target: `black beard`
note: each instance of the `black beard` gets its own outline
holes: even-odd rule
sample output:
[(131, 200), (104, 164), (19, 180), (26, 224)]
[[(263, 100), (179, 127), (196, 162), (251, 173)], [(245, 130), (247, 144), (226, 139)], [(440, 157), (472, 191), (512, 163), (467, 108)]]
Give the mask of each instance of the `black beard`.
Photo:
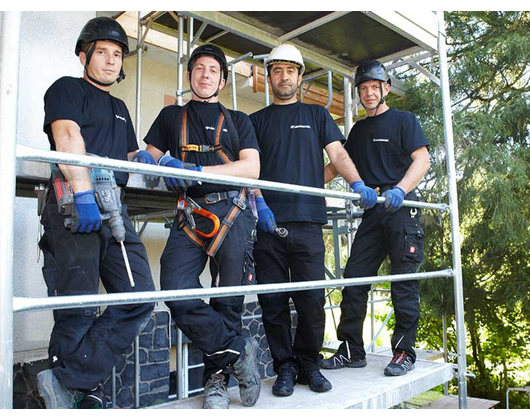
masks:
[(297, 89), (298, 88), (294, 88), (288, 92), (282, 93), (276, 89), (274, 85), (271, 85), (274, 95), (278, 98), (284, 100), (288, 100), (292, 98), (296, 95)]

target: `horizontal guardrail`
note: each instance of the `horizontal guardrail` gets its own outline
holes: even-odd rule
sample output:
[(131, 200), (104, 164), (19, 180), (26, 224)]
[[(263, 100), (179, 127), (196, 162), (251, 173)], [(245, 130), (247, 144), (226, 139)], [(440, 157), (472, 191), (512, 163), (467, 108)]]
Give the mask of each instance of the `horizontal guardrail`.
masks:
[(431, 272), (343, 279), (306, 281), (294, 283), (286, 283), (267, 285), (222, 287), (206, 289), (203, 288), (149, 292), (135, 292), (94, 295), (66, 296), (34, 298), (13, 297), (13, 312), (18, 313), (22, 312), (74, 308), (105, 305), (115, 305), (164, 301), (170, 301), (205, 298), (235, 296), (294, 291), (374, 284), (378, 283), (452, 277), (454, 272), (450, 269)]
[[(54, 163), (77, 166), (84, 166), (138, 173), (195, 180), (242, 187), (250, 187), (277, 191), (304, 194), (323, 197), (330, 197), (354, 200), (360, 200), (360, 194), (323, 189), (292, 184), (286, 184), (275, 182), (207, 173), (166, 167), (86, 155), (80, 155), (34, 148), (22, 145), (17, 145), (16, 154), (18, 159), (48, 163)], [(449, 210), (449, 206), (445, 204), (437, 204), (403, 200), (403, 206), (444, 211)], [(377, 203), (385, 203), (385, 197), (378, 197)]]

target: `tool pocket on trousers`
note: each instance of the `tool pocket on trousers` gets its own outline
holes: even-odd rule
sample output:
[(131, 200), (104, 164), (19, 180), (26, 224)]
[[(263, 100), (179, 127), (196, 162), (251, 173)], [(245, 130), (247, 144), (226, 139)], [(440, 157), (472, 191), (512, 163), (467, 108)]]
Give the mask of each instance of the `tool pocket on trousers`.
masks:
[(404, 245), (403, 256), (402, 260), (408, 262), (420, 263), (423, 261), (424, 253), (424, 231), (421, 225), (416, 223), (414, 224), (408, 224), (404, 225)]
[(244, 262), (243, 278), (242, 285), (253, 285), (257, 284), (256, 280), (255, 267), (255, 263), (253, 255), (253, 242), (247, 241)]

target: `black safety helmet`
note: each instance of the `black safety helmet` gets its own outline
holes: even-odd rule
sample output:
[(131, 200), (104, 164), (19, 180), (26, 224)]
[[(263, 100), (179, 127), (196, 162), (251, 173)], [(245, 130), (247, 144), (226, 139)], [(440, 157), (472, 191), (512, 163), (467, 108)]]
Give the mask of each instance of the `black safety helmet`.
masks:
[(210, 56), (214, 58), (218, 61), (223, 72), (223, 77), (226, 82), (228, 75), (228, 67), (226, 57), (222, 49), (212, 44), (204, 44), (195, 49), (192, 53), (189, 59), (187, 68), (190, 73), (192, 72), (194, 62), (201, 56)]
[[(129, 53), (129, 48), (127, 34), (120, 24), (115, 20), (108, 17), (97, 17), (88, 21), (83, 27), (76, 43), (75, 53), (78, 57), (82, 49), (83, 44), (90, 43), (94, 43), (93, 45), (86, 54), (87, 60), (86, 59), (85, 70), (89, 63), (95, 48), (95, 43), (97, 41), (106, 41), (118, 44), (122, 49), (123, 56)], [(119, 78), (117, 80), (118, 83), (126, 77), (122, 67)], [(109, 85), (100, 82), (88, 76), (93, 81), (98, 84), (105, 86)]]
[(88, 21), (82, 29), (77, 41), (75, 49), (75, 53), (78, 57), (83, 44), (93, 42), (100, 40), (114, 42), (122, 47), (123, 56), (129, 53), (128, 38), (122, 26), (116, 21), (108, 17), (97, 17)]
[(355, 87), (364, 82), (368, 81), (375, 80), (391, 84), (390, 77), (384, 65), (376, 60), (363, 60), (359, 65), (356, 71), (354, 81)]

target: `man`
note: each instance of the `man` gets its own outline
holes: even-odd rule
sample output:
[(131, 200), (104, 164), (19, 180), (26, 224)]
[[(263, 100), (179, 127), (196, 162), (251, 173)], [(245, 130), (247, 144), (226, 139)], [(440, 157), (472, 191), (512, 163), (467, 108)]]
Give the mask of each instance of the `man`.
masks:
[[(124, 79), (122, 64), (123, 56), (129, 52), (127, 36), (121, 26), (110, 18), (98, 17), (86, 22), (77, 41), (75, 51), (84, 67), (84, 78), (64, 77), (56, 81), (44, 95), (45, 113), (44, 130), (48, 136), (52, 150), (83, 155), (89, 153), (121, 160), (133, 159), (139, 148), (125, 103), (109, 94), (112, 83)], [(124, 244), (134, 276), (134, 289), (130, 283), (120, 245), (113, 236), (109, 223), (102, 222), (88, 168), (82, 167), (59, 165), (60, 171), (72, 189), (75, 209), (79, 219), (69, 232), (65, 227), (65, 220), (68, 216), (59, 213), (58, 199), (53, 191), (49, 191), (41, 220), (45, 232), (39, 244), (44, 254), (43, 272), (50, 296), (98, 294), (99, 277), (108, 292), (150, 291), (154, 289), (146, 252), (127, 214), (126, 207), (122, 206), (121, 216), (125, 230)], [(100, 385), (108, 376), (120, 357), (129, 347), (150, 317), (154, 303), (110, 306), (97, 318), (97, 307), (54, 311), (55, 323), (49, 345), (50, 369), (40, 372), (38, 378), (40, 392), (48, 408), (104, 408)], [(115, 172), (117, 186), (123, 190), (128, 180), (128, 173)]]
[[(218, 94), (225, 85), (228, 73), (225, 53), (215, 45), (205, 44), (194, 50), (188, 62), (188, 77), (193, 99), (183, 107), (170, 105), (162, 110), (143, 141), (148, 144), (147, 148), (159, 165), (184, 169), (184, 161), (195, 165), (190, 169), (207, 173), (258, 178), (260, 169), (259, 149), (249, 117), (240, 112), (227, 110), (219, 103)], [(166, 290), (200, 288), (199, 278), (209, 258), (213, 287), (249, 285), (255, 281), (252, 252), (254, 241), (255, 220), (247, 200), (247, 189), (209, 183), (198, 183), (169, 177), (166, 181), (168, 188), (179, 193), (179, 219), (174, 222), (166, 247), (161, 258), (161, 287)], [(243, 337), (241, 318), (244, 296), (211, 298), (209, 304), (200, 299), (167, 302), (177, 326), (204, 352), (204, 408), (228, 408), (230, 401), (227, 390), (229, 375), (233, 372), (239, 384), (242, 403), (246, 406), (254, 406), (259, 396), (261, 383), (258, 371), (258, 344), (255, 339)], [(189, 206), (194, 202), (222, 222), (217, 235), (206, 239), (201, 233), (212, 236), (210, 220), (195, 214), (196, 231), (183, 211), (184, 205)]]
[[(272, 105), (251, 115), (262, 155), (261, 179), (265, 180), (324, 188), (324, 162), (323, 149), (349, 183), (360, 178), (341, 143), (344, 137), (327, 111), (322, 106), (299, 103), (296, 96), (305, 67), (300, 51), (292, 45), (283, 44), (273, 49), (265, 61), (268, 71), (268, 80), (272, 88), (274, 100)], [(259, 284), (285, 283), (291, 281), (323, 280), (325, 276), (324, 263), (325, 251), (321, 225), (327, 223), (325, 200), (321, 197), (307, 195), (257, 190), (258, 228), (258, 240), (254, 251)], [(307, 385), (315, 392), (327, 392), (333, 386), (319, 371), (320, 352), (324, 337), (325, 320), (324, 305), (324, 289), (306, 291), (258, 295), (263, 314), (262, 317), (277, 377), (272, 389), (274, 396), (288, 396), (292, 394), (296, 383)], [(292, 343), (289, 299), (293, 300), (298, 316), (296, 335)]]
[[(391, 262), (391, 274), (415, 273), (423, 258), (423, 230), (420, 224), (420, 209), (401, 206), (404, 199), (418, 201), (418, 195), (415, 189), (430, 167), (427, 141), (415, 116), (389, 107), (385, 100), (390, 90), (390, 79), (384, 65), (369, 59), (358, 66), (355, 76), (355, 82), (361, 102), (366, 111), (367, 118), (355, 124), (348, 137), (346, 148), (363, 179), (353, 184), (353, 191), (361, 194), (361, 206), (365, 209), (344, 274), (345, 278), (376, 276), (381, 264), (388, 254)], [(415, 343), (419, 318), (419, 303), (418, 280), (391, 283), (391, 296), (395, 311), (396, 323), (392, 338), (393, 359), (383, 371), (386, 376), (401, 376), (414, 368), (416, 356), (413, 348)], [(343, 342), (336, 353), (329, 359), (322, 361), (321, 366), (326, 369), (337, 369), (345, 367), (358, 368), (366, 366), (365, 351), (363, 346), (362, 329), (366, 313), (369, 285), (346, 287), (343, 291), (343, 300), (341, 304), (341, 318), (337, 333), (339, 339)], [(336, 175), (336, 169), (330, 164), (326, 171), (326, 183)], [(377, 198), (375, 188), (386, 198), (384, 205), (375, 205)]]

